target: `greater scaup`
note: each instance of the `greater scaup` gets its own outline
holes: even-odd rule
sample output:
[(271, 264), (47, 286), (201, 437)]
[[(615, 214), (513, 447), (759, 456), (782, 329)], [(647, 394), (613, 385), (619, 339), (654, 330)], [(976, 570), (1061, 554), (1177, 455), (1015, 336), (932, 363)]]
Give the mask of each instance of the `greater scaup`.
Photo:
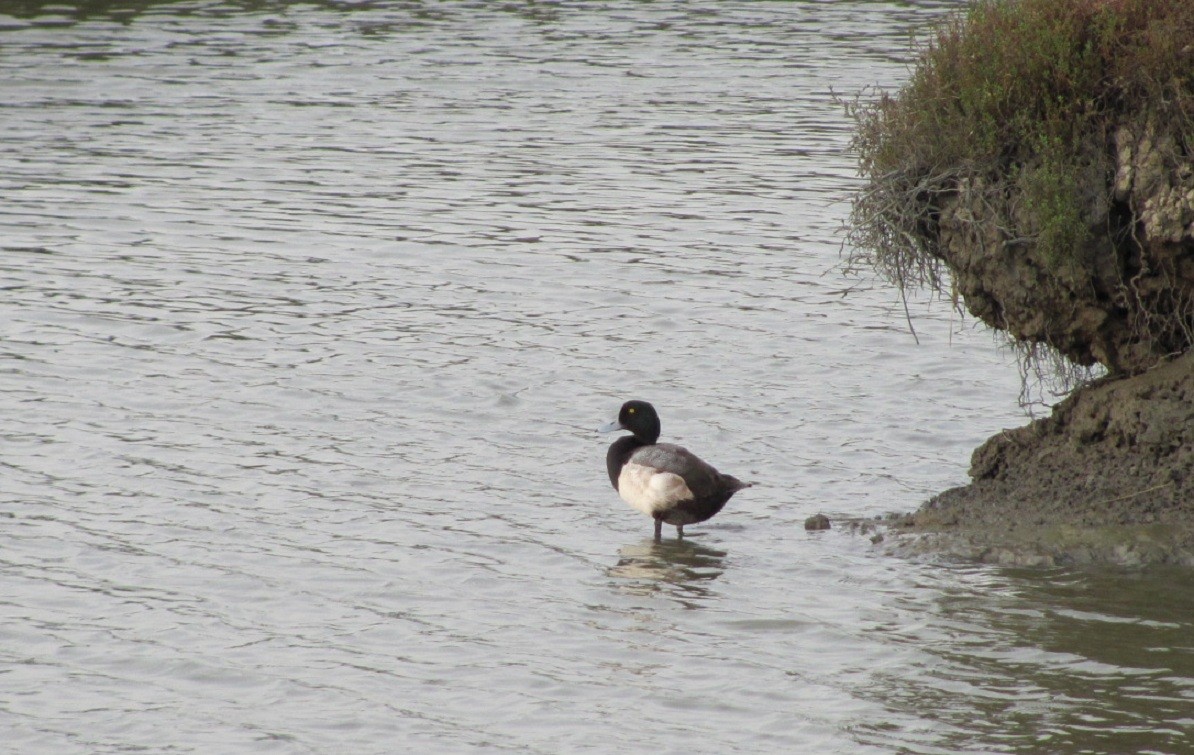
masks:
[(721, 473), (683, 447), (665, 443), (657, 443), (661, 430), (658, 414), (650, 403), (633, 399), (622, 405), (617, 420), (599, 428), (599, 433), (627, 429), (632, 435), (620, 438), (611, 444), (607, 453), (607, 470), (612, 484), (622, 498), (634, 508), (654, 519), (656, 542), (661, 539), (662, 523), (677, 526), (678, 537), (682, 538), (684, 525), (706, 521), (717, 514), (737, 491), (750, 486), (734, 477)]

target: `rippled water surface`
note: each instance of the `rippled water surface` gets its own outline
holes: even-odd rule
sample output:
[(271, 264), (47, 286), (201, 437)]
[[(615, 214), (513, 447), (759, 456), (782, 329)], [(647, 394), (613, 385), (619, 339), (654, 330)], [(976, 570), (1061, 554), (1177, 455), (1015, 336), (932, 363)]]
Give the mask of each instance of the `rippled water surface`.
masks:
[[(835, 96), (906, 78), (909, 36), (952, 7), (947, 3), (154, 3), (0, 4), (0, 748), (22, 753), (169, 752), (1188, 752), (1194, 731), (1194, 597), (1188, 572), (1023, 572), (892, 559), (858, 535), (804, 532), (809, 514), (868, 516), (913, 508), (932, 493), (963, 481), (970, 449), (1001, 428), (1022, 424), (1016, 368), (988, 334), (937, 303), (917, 302), (919, 346), (892, 291), (837, 271), (848, 193), (856, 186), (848, 123)], [(605, 478), (602, 424), (630, 396), (658, 405), (666, 434), (755, 485), (683, 542), (651, 543), (651, 524), (620, 501)]]

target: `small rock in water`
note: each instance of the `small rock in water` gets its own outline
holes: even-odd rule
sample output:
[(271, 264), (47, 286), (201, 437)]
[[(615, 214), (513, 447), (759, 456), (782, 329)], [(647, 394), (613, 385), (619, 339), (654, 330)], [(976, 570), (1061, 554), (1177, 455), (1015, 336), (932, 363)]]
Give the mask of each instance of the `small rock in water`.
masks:
[(817, 514), (807, 518), (804, 524), (806, 530), (810, 531), (825, 530), (830, 529), (831, 525), (829, 518), (823, 514)]

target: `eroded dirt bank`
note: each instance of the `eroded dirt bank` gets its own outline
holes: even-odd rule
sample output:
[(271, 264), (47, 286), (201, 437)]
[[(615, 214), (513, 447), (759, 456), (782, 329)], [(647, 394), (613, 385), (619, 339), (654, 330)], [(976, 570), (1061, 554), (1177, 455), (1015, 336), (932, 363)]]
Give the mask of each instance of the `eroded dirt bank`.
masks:
[(861, 174), (867, 179), (852, 205), (849, 268), (872, 268), (903, 290), (926, 286), (1008, 336), (1021, 352), (1026, 368), (1064, 378), (1070, 368), (1100, 365), (1117, 378), (1080, 389), (1045, 419), (991, 438), (973, 456), (970, 485), (944, 492), (911, 515), (891, 519), (886, 542), (905, 549), (951, 551), (995, 561), (1026, 563), (1175, 561), (1194, 565), (1194, 316), (1194, 45), (1194, 5), (1186, 0), (1123, 2), (1013, 0), (969, 4), (928, 37), (906, 86), (853, 109)]
[(938, 494), (915, 513), (892, 520), (885, 546), (901, 552), (951, 554), (993, 562), (1032, 565), (1080, 563), (1179, 563), (1194, 566), (1194, 352), (1133, 377), (1103, 381), (1080, 389), (1056, 407), (1051, 416), (992, 437), (974, 452), (970, 470), (971, 484)]

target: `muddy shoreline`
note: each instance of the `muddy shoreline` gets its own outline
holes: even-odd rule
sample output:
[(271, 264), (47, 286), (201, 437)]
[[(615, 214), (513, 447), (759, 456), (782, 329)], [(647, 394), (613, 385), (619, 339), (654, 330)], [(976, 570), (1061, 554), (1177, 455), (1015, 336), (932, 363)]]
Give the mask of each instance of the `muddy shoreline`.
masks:
[(893, 552), (908, 554), (940, 554), (997, 563), (1027, 565), (1175, 563), (1194, 566), (1194, 352), (1132, 377), (1102, 380), (1082, 388), (1057, 405), (1050, 416), (994, 436), (974, 452), (970, 468), (971, 484), (942, 492), (913, 513), (886, 519), (881, 546)]

